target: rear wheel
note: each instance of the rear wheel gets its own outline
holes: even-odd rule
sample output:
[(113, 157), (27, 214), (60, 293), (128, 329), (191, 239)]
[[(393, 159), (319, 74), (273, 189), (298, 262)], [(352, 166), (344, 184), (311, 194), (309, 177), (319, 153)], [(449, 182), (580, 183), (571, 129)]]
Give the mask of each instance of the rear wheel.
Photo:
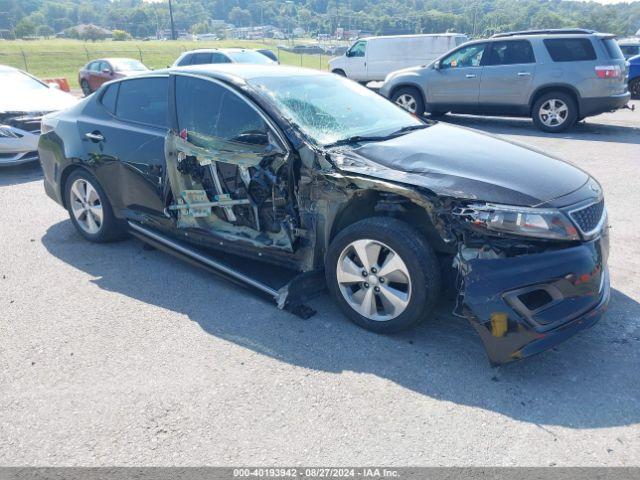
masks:
[(90, 95), (92, 92), (87, 80), (83, 79), (84, 80), (81, 80), (80, 84), (83, 94), (86, 96)]
[(574, 125), (578, 117), (577, 105), (574, 99), (570, 96), (561, 92), (551, 92), (541, 96), (533, 105), (532, 116), (534, 123), (540, 130), (553, 133), (564, 131)]
[(122, 239), (127, 234), (113, 213), (112, 208), (103, 189), (94, 177), (85, 170), (75, 170), (66, 181), (65, 192), (66, 204), (71, 219), (78, 232), (87, 240), (98, 243), (102, 243)]
[(325, 273), (329, 289), (345, 314), (355, 323), (369, 330), (381, 333), (392, 333), (415, 326), (430, 313), (439, 295), (440, 287), (440, 269), (434, 252), (422, 235), (406, 223), (392, 218), (376, 217), (357, 222), (341, 231), (331, 243), (325, 261)]
[(417, 115), (422, 115), (425, 109), (422, 97), (419, 91), (413, 87), (402, 87), (393, 93), (391, 100), (395, 103), (410, 113)]
[(631, 94), (632, 97), (636, 99), (640, 99), (640, 78), (636, 78), (629, 82), (629, 90)]

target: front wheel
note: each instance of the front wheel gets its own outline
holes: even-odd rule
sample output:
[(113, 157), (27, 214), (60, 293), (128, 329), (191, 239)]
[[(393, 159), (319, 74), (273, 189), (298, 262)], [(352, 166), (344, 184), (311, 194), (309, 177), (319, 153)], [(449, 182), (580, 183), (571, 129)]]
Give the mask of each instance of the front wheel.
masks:
[(89, 83), (86, 81), (88, 80), (83, 79), (80, 83), (81, 89), (85, 97), (91, 94), (92, 92)]
[(532, 118), (536, 127), (545, 132), (555, 133), (563, 131), (574, 125), (578, 117), (578, 111), (576, 102), (572, 97), (564, 93), (558, 92), (552, 92), (543, 95), (534, 103), (532, 111)]
[(422, 96), (416, 88), (410, 87), (404, 87), (399, 89), (392, 95), (391, 100), (402, 108), (415, 115), (423, 115), (425, 108)]
[(375, 217), (360, 221), (342, 230), (331, 243), (325, 259), (325, 272), (328, 288), (343, 311), (354, 323), (366, 329), (380, 333), (393, 333), (413, 327), (429, 315), (439, 296), (441, 279), (437, 258), (431, 247), (419, 232), (404, 222), (393, 218)]

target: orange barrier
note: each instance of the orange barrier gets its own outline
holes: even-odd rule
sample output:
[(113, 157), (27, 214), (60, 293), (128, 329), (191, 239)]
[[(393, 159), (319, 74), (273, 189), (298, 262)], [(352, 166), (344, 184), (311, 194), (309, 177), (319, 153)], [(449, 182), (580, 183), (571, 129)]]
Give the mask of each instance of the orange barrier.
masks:
[(65, 78), (51, 78), (49, 79), (45, 79), (44, 82), (48, 84), (52, 84), (53, 83), (57, 84), (61, 91), (70, 92), (70, 87), (67, 79)]

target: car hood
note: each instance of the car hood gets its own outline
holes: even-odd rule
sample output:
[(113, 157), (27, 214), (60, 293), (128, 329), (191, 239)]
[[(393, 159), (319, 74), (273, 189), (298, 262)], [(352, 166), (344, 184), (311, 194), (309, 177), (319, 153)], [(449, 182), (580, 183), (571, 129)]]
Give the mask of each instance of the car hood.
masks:
[(77, 103), (78, 100), (73, 96), (67, 93), (54, 88), (41, 88), (43, 89), (33, 90), (28, 92), (12, 91), (0, 91), (0, 112), (49, 112), (64, 109)]
[(340, 170), (426, 188), (439, 195), (522, 206), (537, 206), (568, 195), (579, 189), (589, 181), (589, 175), (571, 164), (526, 147), (469, 129), (439, 123), (432, 126), (387, 141), (367, 143), (351, 150), (341, 149), (332, 152), (331, 156)]

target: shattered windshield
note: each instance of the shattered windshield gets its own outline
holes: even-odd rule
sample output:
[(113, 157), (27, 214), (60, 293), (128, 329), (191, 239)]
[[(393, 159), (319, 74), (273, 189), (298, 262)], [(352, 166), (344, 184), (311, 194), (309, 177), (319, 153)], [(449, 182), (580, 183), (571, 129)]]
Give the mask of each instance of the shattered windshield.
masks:
[(356, 136), (369, 137), (387, 135), (406, 127), (418, 126), (423, 123), (408, 113), (372, 91), (350, 80), (334, 75), (324, 75), (313, 76), (260, 77), (249, 80), (249, 83), (270, 100), (287, 119), (298, 126), (302, 132), (318, 144), (327, 145)]

